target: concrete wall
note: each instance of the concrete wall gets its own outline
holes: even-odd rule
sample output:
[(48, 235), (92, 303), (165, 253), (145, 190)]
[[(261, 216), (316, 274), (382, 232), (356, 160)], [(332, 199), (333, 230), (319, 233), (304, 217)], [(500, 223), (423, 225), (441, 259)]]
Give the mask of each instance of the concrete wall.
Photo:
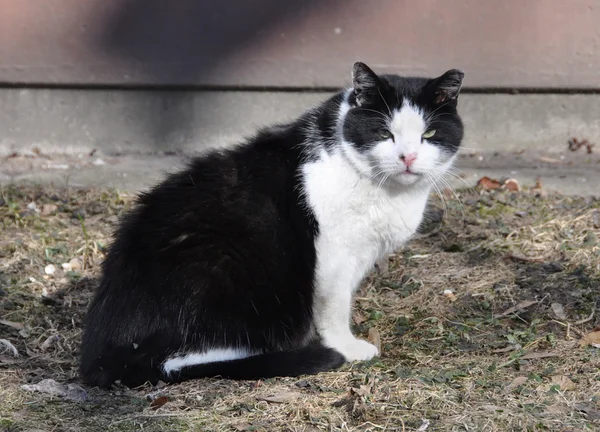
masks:
[[(328, 97), (330, 93), (252, 92), (129, 91), (109, 90), (79, 91), (54, 89), (0, 89), (0, 156), (37, 147), (47, 153), (87, 153), (94, 149), (107, 153), (149, 153), (161, 151), (195, 152), (210, 146), (227, 146), (254, 133), (258, 127), (289, 120)], [(537, 94), (523, 95), (465, 94), (460, 97), (459, 109), (465, 121), (466, 133), (464, 145), (467, 149), (493, 152), (529, 149), (555, 153), (566, 151), (568, 138), (574, 136), (600, 142), (600, 101), (597, 95), (565, 95)]]
[(466, 71), (466, 88), (505, 88), (600, 89), (600, 0), (226, 0), (0, 0), (0, 83), (27, 85), (82, 85), (132, 86), (141, 85), (311, 87), (337, 87), (347, 80), (352, 62), (362, 59), (382, 72), (435, 75), (455, 67)]

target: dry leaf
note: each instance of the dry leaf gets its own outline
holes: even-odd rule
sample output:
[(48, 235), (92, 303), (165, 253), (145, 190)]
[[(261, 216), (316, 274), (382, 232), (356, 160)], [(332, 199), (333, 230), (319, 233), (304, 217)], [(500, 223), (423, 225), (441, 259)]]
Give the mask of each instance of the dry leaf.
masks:
[(526, 360), (540, 359), (542, 358), (557, 357), (558, 355), (557, 353), (549, 352), (545, 351), (543, 352), (534, 352), (526, 354), (525, 355), (521, 357), (521, 359)]
[(252, 425), (248, 423), (239, 423), (241, 424), (237, 424), (233, 425), (233, 428), (239, 431), (243, 431), (250, 430), (250, 429)]
[(2, 324), (13, 328), (18, 330), (22, 330), (26, 327), (23, 324), (6, 320), (0, 320), (0, 324)]
[(515, 347), (511, 346), (509, 346), (507, 347), (501, 348), (493, 350), (492, 353), (503, 353), (510, 352), (515, 350)]
[(563, 163), (563, 161), (559, 159), (556, 159), (548, 157), (543, 156), (539, 158), (540, 161), (553, 164), (558, 164)]
[(166, 396), (160, 396), (156, 398), (150, 403), (150, 407), (154, 410), (156, 410), (165, 405), (169, 400), (170, 399)]
[(358, 312), (354, 312), (353, 316), (353, 320), (356, 325), (359, 325), (366, 321), (367, 319), (364, 315), (357, 311)]
[(503, 317), (512, 314), (512, 313), (526, 309), (526, 308), (535, 304), (539, 302), (535, 300), (525, 300), (512, 307), (508, 309), (504, 312), (499, 315), (495, 316), (498, 317)]
[(371, 327), (368, 332), (368, 338), (369, 342), (370, 342), (377, 347), (379, 353), (381, 353), (381, 345), (380, 334), (377, 328), (373, 327)]
[(53, 214), (57, 212), (58, 208), (58, 206), (54, 204), (43, 204), (41, 210), (41, 215), (46, 216), (52, 215)]
[(575, 404), (574, 407), (579, 411), (584, 412), (588, 420), (600, 420), (600, 410), (596, 409), (594, 405), (592, 404), (585, 404), (581, 403), (579, 404)]
[(576, 386), (574, 382), (567, 377), (563, 375), (557, 375), (559, 376), (555, 376), (551, 377), (551, 385), (559, 385), (561, 390), (566, 391), (572, 390), (576, 389)]
[(302, 396), (300, 393), (294, 392), (285, 392), (274, 395), (268, 396), (257, 396), (256, 399), (260, 401), (265, 401), (269, 403), (289, 403), (294, 402)]
[(516, 377), (510, 384), (509, 383), (506, 387), (507, 390), (511, 390), (526, 383), (528, 380), (528, 378), (524, 376), (518, 376), (520, 377)]
[(44, 393), (53, 396), (57, 396), (77, 402), (82, 402), (87, 400), (87, 394), (83, 388), (73, 384), (63, 385), (52, 379), (45, 379), (36, 384), (26, 385), (22, 385), (21, 388), (26, 391)]
[(361, 385), (360, 388), (351, 388), (350, 391), (353, 394), (364, 397), (370, 395), (372, 390), (372, 386), (371, 384), (367, 384), (365, 385)]
[(482, 187), (484, 189), (492, 190), (501, 188), (501, 184), (498, 180), (492, 179), (486, 176), (483, 176), (477, 183), (477, 185)]
[(554, 314), (557, 318), (562, 320), (566, 320), (567, 318), (563, 305), (559, 303), (551, 303), (551, 308)]
[(519, 182), (515, 179), (506, 179), (503, 186), (506, 190), (513, 191), (519, 192), (522, 191)]
[(596, 330), (587, 334), (580, 340), (579, 344), (583, 347), (583, 346), (592, 345), (593, 347), (600, 348), (600, 330)]
[(50, 336), (41, 344), (40, 349), (41, 351), (45, 351), (49, 348), (60, 339), (60, 335), (55, 334)]

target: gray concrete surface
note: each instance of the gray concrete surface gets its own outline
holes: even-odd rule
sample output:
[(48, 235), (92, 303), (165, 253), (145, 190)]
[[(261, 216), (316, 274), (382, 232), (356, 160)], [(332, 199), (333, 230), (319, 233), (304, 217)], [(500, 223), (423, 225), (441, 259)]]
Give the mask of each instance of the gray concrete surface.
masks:
[[(97, 152), (93, 155), (58, 155), (30, 154), (5, 158), (0, 171), (0, 184), (17, 183), (36, 184), (53, 184), (57, 186), (88, 187), (107, 187), (133, 191), (144, 190), (158, 182), (168, 173), (180, 169), (189, 156), (167, 155), (133, 155), (107, 156)], [(571, 195), (600, 196), (600, 154), (587, 154), (582, 151), (576, 153), (566, 152), (561, 155), (550, 154), (542, 155), (538, 152), (510, 153), (498, 154), (471, 152), (464, 149), (456, 164), (457, 172), (462, 175), (457, 178), (447, 177), (453, 188), (473, 187), (482, 176), (498, 179), (515, 177), (522, 186), (534, 186), (538, 178), (545, 190), (559, 192)]]
[[(292, 119), (329, 96), (329, 93), (261, 92), (227, 91), (223, 92), (205, 91), (189, 92), (175, 91), (63, 90), (0, 88), (0, 157), (37, 148), (45, 153), (86, 154), (95, 149), (107, 154), (124, 153), (149, 154), (159, 151), (194, 152), (208, 147), (230, 145), (253, 133), (258, 127)], [(518, 94), (462, 94), (459, 107), (467, 127), (464, 146), (469, 149), (486, 152), (514, 151), (523, 149), (557, 153), (564, 152), (571, 135), (600, 143), (600, 95)]]
[[(160, 180), (165, 174), (181, 167), (185, 157), (213, 147), (233, 145), (255, 132), (258, 127), (289, 120), (328, 97), (329, 93), (262, 92), (212, 92), (15, 89), (0, 89), (0, 184), (15, 182), (53, 183), (61, 185), (115, 187), (128, 190), (144, 189)], [(567, 140), (573, 136), (600, 143), (600, 95), (572, 95), (542, 94), (515, 95), (501, 94), (463, 94), (459, 102), (466, 128), (466, 134), (461, 157), (457, 165), (464, 173), (463, 178), (451, 180), (454, 186), (474, 185), (484, 175), (496, 178), (515, 177), (524, 185), (533, 185), (538, 177), (546, 188), (570, 194), (600, 195), (600, 147), (592, 154), (568, 151)]]

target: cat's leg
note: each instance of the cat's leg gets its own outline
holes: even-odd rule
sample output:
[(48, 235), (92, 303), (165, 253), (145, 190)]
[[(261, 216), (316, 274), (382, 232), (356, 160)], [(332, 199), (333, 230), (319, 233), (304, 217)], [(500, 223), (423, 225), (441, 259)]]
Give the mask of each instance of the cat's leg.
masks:
[(352, 334), (350, 327), (352, 296), (357, 289), (363, 277), (365, 272), (352, 258), (340, 252), (321, 262), (317, 271), (313, 312), (316, 329), (324, 345), (341, 353), (347, 361), (368, 360), (378, 355), (378, 348), (368, 342), (357, 338)]

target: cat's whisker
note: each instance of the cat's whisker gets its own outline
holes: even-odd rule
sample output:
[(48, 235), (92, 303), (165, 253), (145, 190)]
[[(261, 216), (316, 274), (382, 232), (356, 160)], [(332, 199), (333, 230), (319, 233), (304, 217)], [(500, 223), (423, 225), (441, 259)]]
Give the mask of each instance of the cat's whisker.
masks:
[(383, 96), (378, 86), (377, 89), (377, 90), (381, 98), (388, 110), (390, 118), (394, 116), (393, 115), (392, 111), (389, 106), (387, 102)]
[(432, 186), (434, 190), (440, 198), (443, 208), (443, 217), (445, 220), (448, 211), (446, 202), (444, 197), (434, 179), (431, 175), (427, 174), (425, 174), (428, 180)]

